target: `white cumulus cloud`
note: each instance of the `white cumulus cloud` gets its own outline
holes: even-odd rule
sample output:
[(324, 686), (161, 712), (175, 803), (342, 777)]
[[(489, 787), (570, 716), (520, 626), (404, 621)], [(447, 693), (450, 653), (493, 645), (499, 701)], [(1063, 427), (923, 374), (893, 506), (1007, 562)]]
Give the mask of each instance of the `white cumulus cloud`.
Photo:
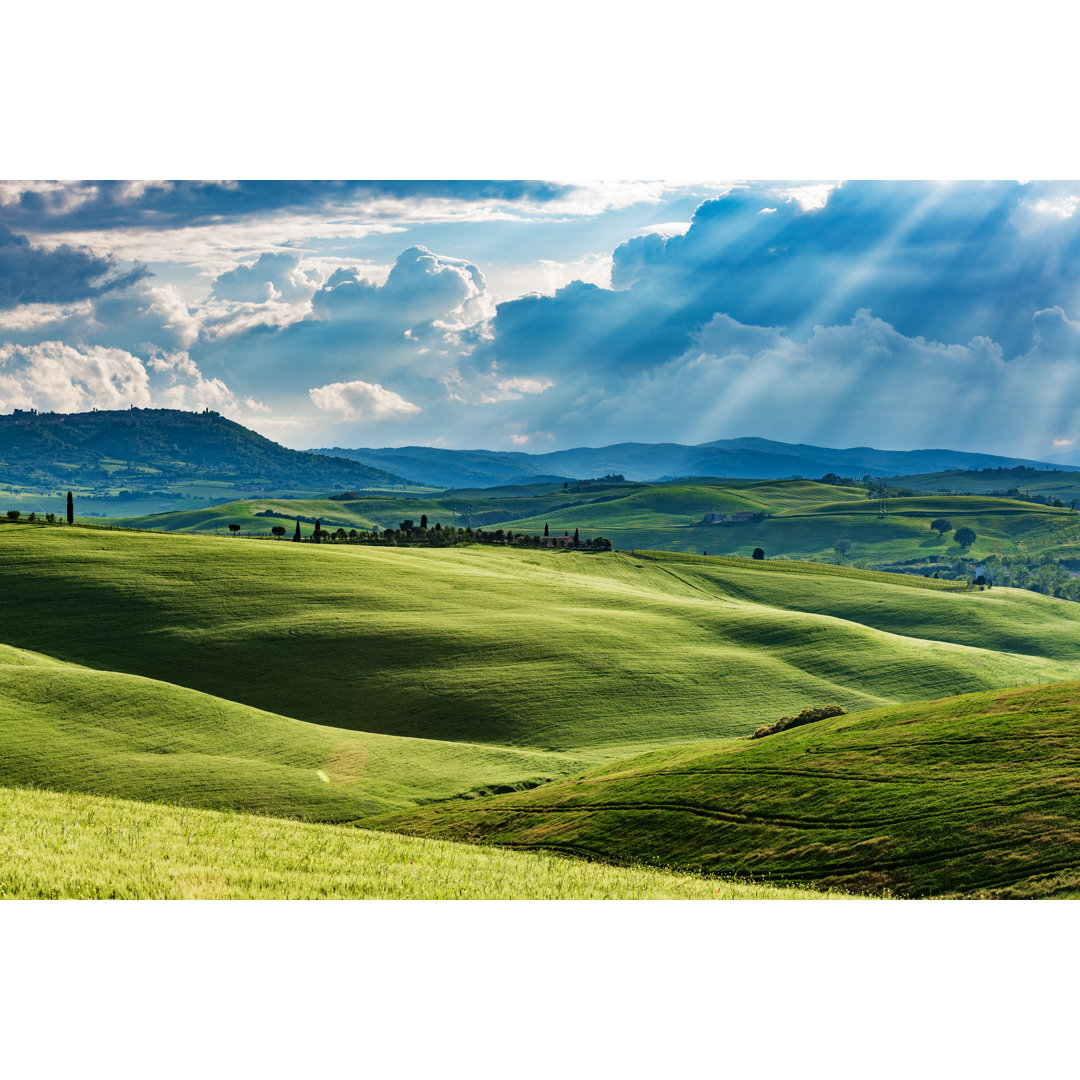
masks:
[(337, 382), (310, 389), (309, 396), (316, 407), (324, 411), (339, 414), (342, 419), (382, 419), (407, 416), (421, 412), (420, 407), (378, 384), (357, 380), (346, 382)]

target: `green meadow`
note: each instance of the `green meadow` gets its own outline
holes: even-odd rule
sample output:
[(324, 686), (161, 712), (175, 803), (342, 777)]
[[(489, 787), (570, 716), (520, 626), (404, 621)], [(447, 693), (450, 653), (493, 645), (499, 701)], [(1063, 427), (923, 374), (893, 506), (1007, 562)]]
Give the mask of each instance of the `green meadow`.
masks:
[[(702, 743), (737, 740), (782, 715), (832, 702), (859, 716), (933, 698), (1080, 679), (1080, 606), (1013, 589), (959, 589), (952, 583), (845, 568), (681, 555), (668, 552), (594, 554), (475, 545), (449, 549), (297, 544), (260, 539), (0, 523), (0, 586), (8, 611), (0, 654), (0, 784), (299, 820), (334, 827), (374, 821), (412, 830), (412, 811), (467, 814), (495, 797), (528, 800), (637, 754), (699, 753)], [(856, 889), (923, 890), (925, 883), (899, 876), (842, 878), (790, 859), (700, 864), (688, 856), (675, 869)], [(657, 851), (615, 851), (583, 841), (567, 849), (618, 861), (651, 862)]]
[(1080, 897), (1080, 784), (1075, 771), (1080, 740), (1080, 685), (1076, 682), (964, 696), (834, 717), (759, 738), (666, 749), (635, 757), (533, 791), (447, 805), (375, 821), (375, 825), (433, 838), (450, 838), (526, 850), (555, 850), (614, 862), (647, 863), (717, 875), (745, 875), (761, 881), (798, 881), (881, 895), (1003, 898)]
[(698, 899), (702, 900), (823, 899), (839, 894), (712, 878), (645, 867), (627, 868), (544, 854), (523, 853), (351, 828), (66, 793), (0, 788), (0, 899)]
[[(545, 531), (609, 537), (619, 549), (655, 549), (748, 557), (759, 546), (771, 557), (836, 561), (835, 543), (848, 541), (847, 562), (871, 565), (914, 560), (1018, 554), (1080, 556), (1080, 516), (1073, 510), (978, 494), (948, 496), (939, 494), (889, 499), (886, 515), (864, 487), (831, 486), (811, 481), (723, 481), (653, 484), (613, 484), (594, 487), (505, 489), (423, 495), (365, 494), (355, 499), (243, 500), (205, 509), (114, 520), (120, 525), (161, 530), (227, 533), (229, 524), (238, 524), (245, 534), (269, 535), (273, 524), (285, 525), (291, 537), (295, 517), (308, 518), (301, 533), (309, 536), (315, 517), (327, 528), (394, 529), (402, 519), (427, 517), (430, 524), (499, 528), (535, 534)], [(750, 521), (705, 526), (704, 515), (711, 511), (724, 514), (748, 513), (758, 515)], [(977, 534), (969, 550), (955, 542), (955, 530), (967, 526)], [(929, 527), (936, 518), (948, 519), (953, 528), (942, 534)], [(269, 510), (281, 519), (260, 516)]]

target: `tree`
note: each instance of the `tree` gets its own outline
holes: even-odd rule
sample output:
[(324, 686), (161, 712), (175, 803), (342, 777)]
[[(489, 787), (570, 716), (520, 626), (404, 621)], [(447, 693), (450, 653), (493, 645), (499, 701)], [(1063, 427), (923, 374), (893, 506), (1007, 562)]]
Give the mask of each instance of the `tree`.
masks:
[(765, 560), (765, 555), (764, 551), (760, 547), (756, 547), (752, 553), (752, 558), (756, 560)]
[(422, 514), (420, 521), (420, 529), (427, 529), (428, 520), (426, 514)]
[(316, 544), (321, 542), (321, 519), (317, 518), (313, 532), (313, 540)]
[(955, 531), (954, 539), (961, 547), (968, 548), (973, 544), (977, 537), (975, 532), (968, 527), (964, 527)]
[(300, 522), (297, 518), (293, 541), (298, 543), (301, 539), (301, 533)]
[(545, 523), (544, 531), (544, 535), (545, 537), (549, 536), (549, 528), (548, 523)]
[(946, 532), (951, 531), (952, 527), (950, 522), (947, 519), (939, 518), (932, 521), (930, 525), (931, 530), (938, 531), (942, 536)]
[(228, 527), (230, 531), (234, 536), (239, 533), (241, 526), (235, 523), (230, 523)]
[(11, 521), (18, 521), (21, 516), (21, 511), (17, 510), (7, 510), (7, 518)]
[(279, 539), (285, 535), (286, 530), (284, 526), (279, 525), (272, 527), (271, 532), (275, 538)]
[(576, 548), (580, 546), (579, 531), (576, 527), (573, 540), (574, 547)]
[(73, 495), (70, 490), (67, 494), (66, 512), (67, 522), (69, 526), (73, 524), (74, 513), (73, 508)]
[(842, 559), (846, 556), (850, 549), (851, 545), (851, 540), (841, 538), (834, 543), (834, 550), (837, 556)]

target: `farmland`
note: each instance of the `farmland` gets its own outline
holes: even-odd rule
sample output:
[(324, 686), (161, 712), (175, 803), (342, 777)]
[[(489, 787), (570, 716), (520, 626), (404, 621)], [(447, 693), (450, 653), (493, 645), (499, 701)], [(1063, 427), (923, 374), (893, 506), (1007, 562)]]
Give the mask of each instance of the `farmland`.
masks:
[[(889, 499), (885, 514), (867, 488), (794, 481), (704, 481), (691, 483), (548, 486), (423, 494), (359, 493), (357, 498), (239, 500), (208, 508), (116, 519), (116, 524), (168, 531), (224, 532), (235, 522), (245, 534), (268, 535), (273, 524), (292, 526), (294, 517), (303, 518), (302, 533), (307, 536), (316, 517), (328, 528), (396, 529), (401, 520), (427, 517), (430, 523), (539, 534), (543, 531), (609, 537), (619, 549), (655, 549), (748, 557), (759, 546), (771, 557), (836, 561), (836, 542), (846, 542), (845, 562), (872, 567), (900, 562), (927, 564), (941, 560), (1014, 554), (1080, 557), (1080, 517), (1071, 509), (983, 495), (928, 495)], [(969, 548), (956, 543), (955, 529), (971, 528), (977, 537)], [(725, 525), (704, 524), (707, 512), (728, 515)], [(951, 528), (940, 532), (929, 527), (937, 519), (947, 519)], [(734, 521), (735, 514), (747, 515), (748, 520)]]
[(666, 872), (650, 868), (625, 868), (543, 854), (502, 851), (456, 843), (241, 814), (36, 790), (0, 788), (0, 898), (58, 899), (813, 899), (835, 894)]
[[(869, 717), (947, 695), (984, 693), (1080, 678), (1080, 607), (1015, 589), (971, 590), (952, 583), (830, 566), (648, 552), (599, 554), (473, 545), (447, 549), (298, 544), (209, 536), (0, 523), (0, 583), (11, 611), (0, 650), (0, 787), (36, 786), (96, 798), (116, 797), (231, 814), (259, 814), (331, 826), (416, 827), (412, 812), (466, 815), (492, 798), (537, 799), (638, 754), (704, 754), (703, 745), (742, 748), (753, 729), (810, 706), (836, 703), (852, 717)], [(843, 876), (792, 859), (713, 862), (683, 851), (669, 868), (844, 888), (946, 889), (938, 880)], [(615, 851), (584, 840), (567, 848), (631, 862), (657, 858), (647, 847)], [(488, 839), (467, 828), (453, 839)]]
[(535, 791), (434, 808), (374, 823), (428, 837), (463, 839), (521, 849), (556, 850), (619, 862), (645, 862), (720, 875), (748, 875), (766, 881), (795, 880), (890, 895), (1019, 898), (1080, 896), (1080, 802), (1075, 771), (1080, 734), (1080, 683), (1001, 690), (833, 717), (763, 738), (666, 749), (615, 763), (575, 779), (553, 783)]

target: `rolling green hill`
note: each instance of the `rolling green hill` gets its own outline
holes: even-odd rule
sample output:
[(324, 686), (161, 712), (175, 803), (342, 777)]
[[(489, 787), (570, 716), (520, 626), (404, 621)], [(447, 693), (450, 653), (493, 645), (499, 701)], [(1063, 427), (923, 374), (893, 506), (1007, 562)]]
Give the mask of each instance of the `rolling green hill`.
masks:
[(1080, 676), (1080, 607), (1015, 590), (950, 594), (855, 577), (776, 574), (740, 566), (665, 563), (628, 556), (478, 547), (451, 549), (371, 548), (0, 524), (0, 588), (17, 617), (2, 632), (8, 644), (86, 667), (144, 676), (313, 724), (389, 735), (566, 752), (605, 751), (745, 733), (774, 714), (825, 699), (853, 709), (995, 687)]
[[(428, 517), (429, 522), (509, 530), (541, 535), (546, 525), (553, 532), (609, 537), (619, 549), (651, 549), (747, 556), (758, 546), (772, 557), (834, 561), (837, 541), (848, 541), (847, 561), (874, 566), (906, 562), (1017, 554), (1080, 558), (1080, 517), (1072, 510), (995, 497), (930, 495), (889, 500), (889, 512), (883, 516), (865, 488), (832, 486), (809, 481), (725, 481), (653, 485), (623, 484), (518, 493), (505, 488), (491, 495), (451, 493), (419, 496), (365, 495), (356, 499), (294, 500), (246, 500), (198, 511), (186, 511), (117, 520), (121, 525), (166, 530), (225, 532), (234, 521), (247, 533), (268, 534), (272, 524), (290, 525), (296, 516), (347, 529), (395, 528), (402, 519)], [(745, 512), (756, 516), (750, 520), (719, 525), (702, 524), (707, 511), (731, 515)], [(969, 549), (956, 544), (954, 529), (969, 526), (978, 538)], [(953, 527), (943, 535), (929, 528), (934, 519), (946, 518)], [(281, 519), (258, 516), (268, 510)]]
[(1080, 683), (983, 693), (835, 717), (761, 738), (666, 749), (614, 763), (575, 779), (560, 781), (531, 791), (448, 805), (376, 820), (375, 824), (430, 838), (461, 839), (523, 849), (555, 850), (615, 861), (641, 862), (723, 875), (738, 874), (769, 882), (795, 880), (871, 892), (890, 891), (903, 896), (1080, 897), (1080, 784), (1075, 773), (1080, 744)]
[(503, 851), (363, 830), (82, 795), (0, 788), (0, 899), (815, 899), (835, 894), (726, 881), (643, 868), (621, 868), (559, 857)]
[[(456, 820), (499, 790), (519, 799), (566, 790), (567, 778), (641, 753), (698, 755), (703, 740), (725, 754), (752, 744), (715, 741), (745, 735), (778, 715), (831, 701), (861, 714), (840, 718), (851, 725), (870, 717), (878, 757), (888, 761), (909, 729), (901, 704), (958, 693), (987, 690), (1007, 701), (1006, 688), (1080, 678), (1080, 607), (1014, 589), (958, 590), (954, 585), (839, 568), (743, 562), (654, 552), (645, 557), (477, 546), (451, 549), (349, 547), (45, 525), (0, 524), (0, 589), (7, 602), (0, 661), (0, 783), (337, 822)], [(566, 848), (641, 862), (669, 848), (672, 866), (864, 888), (964, 892), (999, 888), (986, 876), (950, 881), (882, 871), (877, 862), (847, 876), (782, 850), (728, 862), (685, 847), (679, 830), (661, 814), (640, 831), (640, 847), (618, 852), (580, 837)], [(437, 803), (452, 817), (405, 818), (403, 812)], [(833, 730), (829, 721), (805, 730), (799, 739)]]
[(0, 782), (287, 816), (320, 821), (350, 821), (375, 812), (454, 797), (464, 791), (535, 783), (579, 770), (589, 758), (527, 750), (394, 737), (302, 722), (166, 682), (66, 663), (41, 655), (0, 645)]

